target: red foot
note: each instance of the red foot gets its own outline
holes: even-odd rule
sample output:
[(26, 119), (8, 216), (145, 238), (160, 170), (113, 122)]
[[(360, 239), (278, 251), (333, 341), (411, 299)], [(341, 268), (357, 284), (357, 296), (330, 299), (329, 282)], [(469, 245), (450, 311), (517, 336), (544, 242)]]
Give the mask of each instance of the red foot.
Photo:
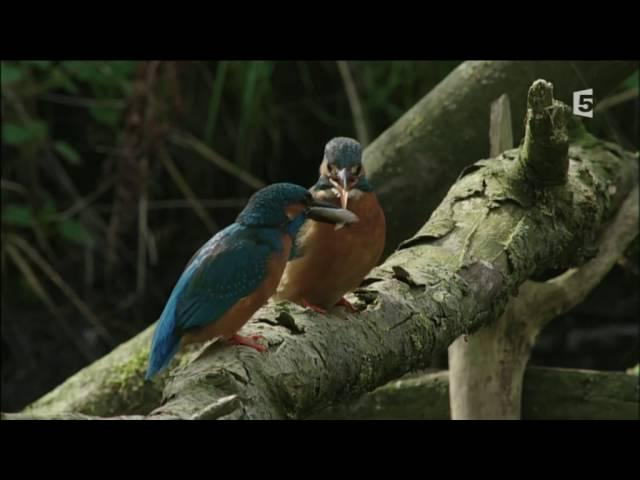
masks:
[(310, 303), (305, 299), (302, 299), (302, 305), (307, 308), (309, 308), (321, 314), (326, 314), (327, 310), (321, 308), (314, 305)]
[(358, 313), (358, 310), (347, 300), (343, 297), (337, 302), (336, 306), (343, 306), (349, 310), (353, 313)]
[(257, 343), (256, 341), (265, 338), (259, 335), (247, 336), (243, 336), (236, 334), (231, 337), (228, 341), (232, 344), (242, 345), (250, 347), (260, 352), (264, 352), (267, 351), (267, 346)]

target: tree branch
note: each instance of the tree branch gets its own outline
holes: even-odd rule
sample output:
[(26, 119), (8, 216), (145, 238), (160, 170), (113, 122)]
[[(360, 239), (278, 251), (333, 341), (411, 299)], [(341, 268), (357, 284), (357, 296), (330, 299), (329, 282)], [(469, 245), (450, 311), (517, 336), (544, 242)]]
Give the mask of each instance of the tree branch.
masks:
[[(640, 420), (638, 408), (639, 396), (637, 376), (620, 372), (606, 372), (552, 368), (530, 367), (525, 371), (523, 399), (522, 418), (532, 420)], [(369, 393), (349, 404), (332, 406), (312, 418), (314, 419), (403, 420), (450, 420), (449, 395), (449, 371), (442, 372), (414, 375), (392, 382)]]
[[(607, 372), (551, 368), (530, 367), (526, 370), (524, 378), (523, 419), (565, 420), (570, 419), (595, 420), (640, 420), (638, 409), (639, 398), (637, 373)], [(382, 386), (350, 403), (331, 406), (314, 415), (309, 419), (396, 420), (445, 420), (450, 418), (449, 397), (449, 371), (411, 374)], [(2, 420), (105, 420), (105, 418), (74, 413), (65, 413), (49, 416), (38, 414), (20, 413), (16, 414), (2, 414)], [(139, 414), (107, 418), (113, 420), (141, 420), (146, 418)], [(207, 418), (206, 411), (200, 418)]]
[(555, 85), (555, 98), (567, 104), (572, 104), (572, 91), (593, 88), (597, 97), (601, 98), (615, 88), (637, 68), (637, 62), (605, 61), (560, 62), (555, 61), (466, 61), (458, 67), (367, 147), (364, 152), (364, 163), (387, 217), (387, 239), (385, 256), (393, 251), (402, 240), (415, 233), (441, 201), (461, 170), (489, 153), (489, 117), (487, 113), (495, 99), (504, 94), (508, 95), (511, 101), (514, 140), (518, 143), (523, 135), (523, 121), (527, 108), (527, 90), (533, 81), (542, 77)]
[[(578, 304), (601, 280), (623, 254), (627, 246), (638, 233), (638, 193), (637, 188), (628, 197), (611, 226), (607, 228), (600, 244), (600, 254), (584, 265), (547, 282), (525, 282), (516, 297), (511, 299), (504, 314), (495, 322), (482, 328), (468, 339), (460, 337), (449, 347), (450, 395), (452, 419), (521, 419), (522, 387), (524, 371), (537, 335), (548, 321)], [(566, 106), (553, 99), (553, 85), (540, 79), (534, 83), (529, 92), (524, 145), (516, 164), (524, 177), (539, 185), (561, 185), (566, 182), (568, 166), (568, 135), (567, 126), (569, 115)], [(490, 135), (495, 154), (509, 147), (510, 127), (498, 122), (499, 118), (508, 117), (508, 104), (502, 101), (503, 111), (499, 116), (492, 107), (492, 127)]]

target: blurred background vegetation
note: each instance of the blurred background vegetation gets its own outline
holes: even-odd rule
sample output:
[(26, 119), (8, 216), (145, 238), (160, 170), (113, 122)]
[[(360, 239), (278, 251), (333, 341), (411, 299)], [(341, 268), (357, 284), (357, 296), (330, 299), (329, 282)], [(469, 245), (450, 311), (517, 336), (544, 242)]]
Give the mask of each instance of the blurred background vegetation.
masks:
[[(315, 181), (325, 142), (333, 136), (353, 136), (367, 145), (460, 63), (456, 61), (315, 62), (271, 61), (7, 61), (2, 63), (2, 265), (2, 411), (16, 411), (155, 321), (184, 264), (205, 240), (233, 220), (247, 199), (258, 187), (278, 181), (290, 181), (309, 186)], [(553, 330), (543, 337), (533, 359), (540, 364), (607, 369), (625, 368), (637, 363), (638, 335), (633, 317), (637, 307), (637, 272), (632, 265), (617, 268), (581, 308), (552, 323)], [(637, 151), (638, 113), (638, 72), (598, 105), (601, 113), (591, 125), (592, 133)], [(571, 337), (577, 329), (586, 331), (581, 340)], [(599, 327), (616, 330), (588, 335)]]

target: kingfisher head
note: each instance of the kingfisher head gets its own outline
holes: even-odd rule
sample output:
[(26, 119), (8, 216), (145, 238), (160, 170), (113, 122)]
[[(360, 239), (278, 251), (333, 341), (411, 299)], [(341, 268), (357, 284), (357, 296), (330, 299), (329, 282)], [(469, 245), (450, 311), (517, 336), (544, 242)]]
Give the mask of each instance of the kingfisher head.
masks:
[(367, 180), (362, 162), (362, 147), (356, 140), (345, 137), (335, 137), (325, 145), (324, 157), (320, 167), (320, 177), (315, 189), (327, 190), (340, 199), (340, 203), (343, 209), (347, 208), (349, 198), (355, 198), (363, 192), (372, 191), (372, 187)]
[(306, 219), (310, 219), (321, 222), (335, 224), (349, 224), (358, 221), (357, 216), (351, 212), (339, 208), (332, 204), (316, 201), (308, 190), (301, 186), (289, 183), (276, 183), (260, 190), (252, 196), (244, 209), (237, 218), (236, 222), (242, 225), (250, 227), (277, 228), (283, 228), (294, 236)]

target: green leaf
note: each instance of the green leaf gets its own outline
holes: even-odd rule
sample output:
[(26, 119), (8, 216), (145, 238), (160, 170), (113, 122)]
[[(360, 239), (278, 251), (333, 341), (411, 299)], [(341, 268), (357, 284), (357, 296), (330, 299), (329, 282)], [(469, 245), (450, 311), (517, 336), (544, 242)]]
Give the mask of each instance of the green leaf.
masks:
[(56, 152), (62, 156), (68, 162), (73, 165), (81, 165), (81, 159), (80, 155), (75, 148), (72, 147), (69, 143), (62, 141), (56, 141), (54, 144), (54, 148)]
[(23, 61), (22, 63), (29, 66), (33, 66), (37, 68), (37, 69), (44, 70), (50, 67), (52, 63), (52, 61), (48, 61), (44, 60), (40, 61), (36, 60), (30, 60), (28, 61)]
[(25, 128), (15, 124), (9, 123), (4, 123), (2, 126), (2, 135), (3, 143), (10, 145), (18, 145), (23, 143), (29, 140), (29, 131)]
[(31, 208), (23, 205), (12, 204), (2, 208), (2, 221), (7, 224), (26, 227), (32, 226), (34, 224), (35, 220), (33, 212)]
[(23, 125), (19, 125), (12, 123), (3, 123), (2, 128), (2, 138), (4, 143), (8, 145), (20, 145), (31, 142), (36, 142), (46, 138), (48, 130), (46, 123), (40, 120), (32, 120)]
[(99, 123), (111, 127), (117, 126), (121, 115), (121, 111), (116, 109), (111, 108), (97, 107), (90, 107), (89, 110), (90, 115)]
[(131, 76), (134, 72), (135, 67), (138, 62), (134, 61), (113, 61), (109, 63), (111, 71), (114, 75), (119, 77), (125, 79)]
[(90, 83), (94, 82), (99, 83), (103, 80), (101, 74), (98, 70), (99, 62), (93, 61), (66, 61), (62, 64), (70, 73), (78, 79)]
[(632, 75), (623, 82), (624, 86), (628, 88), (638, 88), (639, 84), (639, 72), (637, 69)]
[(78, 94), (79, 92), (78, 88), (70, 77), (63, 70), (59, 68), (54, 68), (51, 73), (51, 87), (60, 86), (65, 92), (73, 94)]
[(134, 61), (117, 61), (110, 63), (111, 69), (114, 79), (114, 83), (118, 88), (116, 94), (127, 96), (131, 95), (132, 91), (132, 81), (136, 66), (138, 62)]
[(50, 198), (45, 201), (43, 208), (39, 210), (37, 215), (38, 219), (41, 223), (47, 223), (55, 219), (57, 213), (55, 202)]
[(58, 230), (61, 236), (72, 242), (93, 248), (95, 244), (95, 240), (92, 234), (79, 222), (75, 220), (69, 219), (59, 224)]
[(105, 96), (106, 91), (117, 94), (122, 91), (122, 86), (128, 84), (134, 70), (135, 62), (126, 61), (122, 62), (106, 61), (108, 62), (94, 61), (71, 61), (62, 63), (68, 72), (76, 79), (80, 81), (85, 82), (91, 86), (94, 93), (97, 97)]
[(3, 62), (1, 66), (1, 70), (0, 74), (2, 87), (20, 81), (24, 76), (24, 72), (19, 66), (10, 64)]

